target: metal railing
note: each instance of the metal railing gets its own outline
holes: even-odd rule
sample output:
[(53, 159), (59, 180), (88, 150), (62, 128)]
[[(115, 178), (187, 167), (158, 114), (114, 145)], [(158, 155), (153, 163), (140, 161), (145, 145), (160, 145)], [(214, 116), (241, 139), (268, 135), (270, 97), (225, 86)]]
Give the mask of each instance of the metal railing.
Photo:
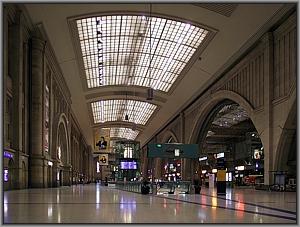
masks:
[[(150, 183), (148, 184), (150, 188), (150, 194), (190, 194), (192, 190), (191, 191), (192, 186), (190, 181), (180, 181), (174, 182), (162, 181), (160, 182), (154, 183)], [(131, 182), (127, 182), (117, 181), (119, 182), (115, 182), (115, 188), (122, 190), (139, 193), (141, 193), (141, 188), (142, 182), (136, 181)]]

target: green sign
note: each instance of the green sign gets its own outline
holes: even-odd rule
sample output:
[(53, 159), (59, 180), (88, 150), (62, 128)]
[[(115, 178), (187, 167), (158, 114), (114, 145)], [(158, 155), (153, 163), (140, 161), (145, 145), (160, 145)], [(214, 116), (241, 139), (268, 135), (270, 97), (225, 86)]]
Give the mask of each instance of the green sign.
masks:
[(198, 144), (183, 144), (171, 143), (167, 143), (165, 144), (148, 144), (148, 152), (147, 157), (150, 158), (158, 158), (156, 157), (163, 158), (199, 158), (199, 149)]

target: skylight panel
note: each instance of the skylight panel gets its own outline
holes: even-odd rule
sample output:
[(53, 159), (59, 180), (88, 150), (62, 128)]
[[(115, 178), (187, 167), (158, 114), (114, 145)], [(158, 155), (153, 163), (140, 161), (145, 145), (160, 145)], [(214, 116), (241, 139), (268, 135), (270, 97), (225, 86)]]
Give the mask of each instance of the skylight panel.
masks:
[[(131, 15), (112, 15), (110, 16), (93, 17), (81, 19), (76, 21), (87, 82), (88, 88), (113, 85), (128, 85), (129, 81), (133, 85), (149, 87), (150, 86), (167, 93), (194, 53), (201, 44), (209, 32), (204, 29), (190, 24), (163, 18)], [(164, 86), (154, 82), (162, 77), (165, 71), (170, 72), (172, 76), (167, 81), (171, 86)], [(156, 71), (152, 70), (150, 75), (148, 70), (150, 65), (150, 51), (152, 60), (151, 65)], [(178, 62), (181, 62), (179, 67), (174, 67)], [(128, 77), (136, 78), (128, 81)]]
[(110, 129), (110, 137), (120, 138), (124, 138), (128, 140), (134, 140), (137, 136), (139, 133), (139, 131), (137, 130), (133, 130), (129, 128), (125, 128), (121, 127), (120, 128), (114, 127)]
[(139, 101), (133, 100), (127, 100), (123, 99), (117, 100), (103, 100), (91, 103), (92, 110), (94, 122), (95, 124), (100, 123), (115, 121), (125, 121), (125, 115), (127, 114), (129, 118), (129, 122), (137, 124), (145, 125), (155, 110), (157, 106), (153, 104), (146, 102)]

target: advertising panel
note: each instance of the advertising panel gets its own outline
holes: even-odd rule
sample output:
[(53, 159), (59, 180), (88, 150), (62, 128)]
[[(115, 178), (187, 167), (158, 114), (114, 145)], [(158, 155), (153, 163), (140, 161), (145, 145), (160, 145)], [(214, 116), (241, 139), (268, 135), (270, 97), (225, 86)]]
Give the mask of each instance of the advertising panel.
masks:
[(108, 154), (102, 154), (100, 155), (99, 156), (99, 165), (103, 166), (107, 166), (108, 164)]
[(110, 128), (101, 128), (99, 129), (95, 129), (94, 132), (94, 150), (95, 152), (104, 151), (109, 151), (110, 147)]

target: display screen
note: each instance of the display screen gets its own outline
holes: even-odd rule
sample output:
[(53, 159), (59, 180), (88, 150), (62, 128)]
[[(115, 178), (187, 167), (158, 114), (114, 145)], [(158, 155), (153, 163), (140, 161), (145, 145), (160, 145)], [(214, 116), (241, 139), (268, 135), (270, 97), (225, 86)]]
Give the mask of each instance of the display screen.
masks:
[(128, 169), (126, 170), (131, 169), (136, 170), (137, 168), (137, 162), (135, 161), (122, 160), (121, 162), (120, 160), (120, 165), (121, 169), (125, 170)]

